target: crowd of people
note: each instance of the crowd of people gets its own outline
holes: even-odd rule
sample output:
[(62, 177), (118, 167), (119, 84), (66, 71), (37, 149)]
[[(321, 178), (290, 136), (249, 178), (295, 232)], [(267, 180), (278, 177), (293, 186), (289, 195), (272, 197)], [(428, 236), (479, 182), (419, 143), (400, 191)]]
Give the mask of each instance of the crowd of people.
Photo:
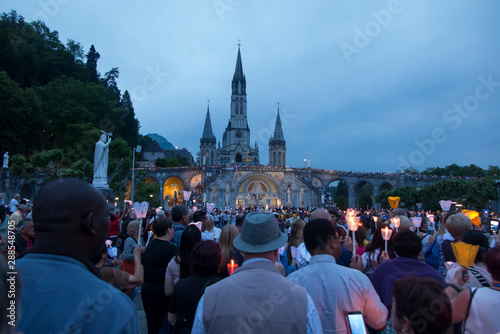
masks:
[[(500, 301), (500, 234), (492, 230), (491, 217), (452, 210), (444, 213), (416, 212), (400, 208), (390, 210), (344, 211), (334, 208), (318, 208), (312, 211), (300, 209), (274, 208), (266, 210), (254, 208), (211, 212), (179, 205), (169, 210), (153, 207), (145, 218), (138, 219), (134, 210), (127, 208), (121, 212), (111, 211), (103, 195), (91, 185), (75, 179), (59, 179), (45, 184), (38, 193), (31, 209), (16, 196), (3, 207), (7, 221), (15, 226), (15, 261), (7, 263), (6, 258), (0, 257), (1, 272), (0, 333), (140, 333), (134, 298), (142, 298), (149, 333), (357, 333), (358, 329), (371, 333), (500, 333), (500, 320), (494, 316)], [(477, 248), (473, 264), (464, 266), (454, 247), (458, 241)], [(9, 306), (16, 305), (15, 321), (9, 323)], [(352, 216), (359, 220), (358, 226), (352, 227)], [(14, 295), (9, 280), (15, 276)], [(7, 244), (4, 251), (7, 255), (11, 245)]]

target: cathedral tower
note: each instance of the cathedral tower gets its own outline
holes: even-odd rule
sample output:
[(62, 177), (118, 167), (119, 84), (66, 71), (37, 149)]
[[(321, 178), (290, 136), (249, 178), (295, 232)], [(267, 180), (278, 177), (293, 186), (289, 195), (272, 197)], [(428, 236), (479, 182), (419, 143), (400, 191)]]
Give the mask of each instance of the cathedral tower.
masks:
[(205, 123), (202, 137), (200, 140), (200, 165), (219, 165), (217, 154), (216, 145), (216, 138), (213, 133), (212, 128), (210, 115), (209, 106), (207, 106), (207, 111)]
[(286, 164), (286, 143), (284, 138), (280, 116), (279, 111), (279, 104), (278, 106), (278, 110), (276, 122), (275, 127), (274, 134), (269, 140), (269, 165), (273, 166), (277, 166), (284, 167)]
[(219, 150), (219, 160), (221, 164), (231, 163), (259, 165), (259, 155), (257, 145), (254, 149), (250, 147), (250, 131), (247, 120), (247, 108), (246, 79), (243, 70), (241, 57), (240, 44), (238, 44), (238, 49), (236, 66), (232, 81), (232, 91), (230, 109), (230, 118), (227, 126), (224, 132), (222, 140), (222, 146)]

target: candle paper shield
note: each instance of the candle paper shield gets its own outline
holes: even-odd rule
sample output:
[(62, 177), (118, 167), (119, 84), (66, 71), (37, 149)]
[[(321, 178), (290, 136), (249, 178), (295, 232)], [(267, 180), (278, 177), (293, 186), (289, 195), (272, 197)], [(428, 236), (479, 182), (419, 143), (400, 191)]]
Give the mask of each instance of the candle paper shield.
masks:
[(393, 217), (395, 218), (391, 218), (391, 221), (393, 225), (396, 229), (399, 228), (400, 224), (400, 218), (398, 217)]
[(412, 221), (414, 225), (416, 228), (420, 228), (421, 227), (422, 217), (412, 217)]
[(136, 211), (136, 216), (138, 219), (141, 218), (145, 218), (146, 216), (149, 205), (149, 203), (145, 201), (144, 201), (140, 203), (138, 202), (134, 202), (132, 206), (133, 206), (135, 213)]
[(359, 226), (360, 217), (350, 216), (348, 216), (347, 219), (347, 223), (350, 231), (354, 231), (353, 232), (358, 230)]
[(443, 211), (447, 212), (449, 211), (452, 204), (452, 201), (448, 200), (440, 200), (439, 203)]
[(386, 226), (385, 228), (381, 229), (382, 236), (384, 240), (388, 241), (391, 237), (393, 231), (391, 230), (393, 229), (391, 229)]
[(467, 268), (473, 265), (478, 251), (479, 249), (479, 245), (471, 245), (461, 241), (457, 242), (451, 244), (456, 259), (458, 264), (463, 267)]
[(394, 209), (398, 207), (400, 201), (400, 197), (398, 197), (390, 196), (389, 198), (388, 196), (388, 201), (392, 209)]
[(476, 226), (480, 226), (481, 224), (481, 223), (478, 211), (463, 210), (462, 212), (471, 220), (472, 224)]
[(433, 223), (434, 221), (434, 215), (427, 215), (427, 219), (431, 222)]

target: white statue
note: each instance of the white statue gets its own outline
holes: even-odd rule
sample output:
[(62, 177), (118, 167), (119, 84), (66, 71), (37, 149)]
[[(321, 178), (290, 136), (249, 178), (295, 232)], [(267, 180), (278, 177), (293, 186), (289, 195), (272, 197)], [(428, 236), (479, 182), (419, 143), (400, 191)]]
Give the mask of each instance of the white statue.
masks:
[(3, 168), (8, 168), (9, 158), (8, 152), (6, 152), (3, 156)]
[(94, 164), (93, 185), (99, 188), (109, 188), (107, 181), (108, 163), (108, 159), (109, 147), (111, 140), (112, 133), (106, 133), (101, 130), (102, 134), (103, 133), (100, 139), (96, 144), (95, 149), (94, 160)]

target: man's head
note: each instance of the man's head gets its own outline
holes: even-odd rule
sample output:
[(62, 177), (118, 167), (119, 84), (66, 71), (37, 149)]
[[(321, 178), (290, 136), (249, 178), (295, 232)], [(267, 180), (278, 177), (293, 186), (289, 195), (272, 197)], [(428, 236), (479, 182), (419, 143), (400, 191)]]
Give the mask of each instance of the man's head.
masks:
[(33, 218), (37, 239), (38, 246), (43, 246), (77, 254), (88, 259), (94, 258), (100, 255), (101, 248), (104, 243), (109, 231), (108, 207), (104, 196), (96, 188), (85, 182), (77, 179), (67, 178), (52, 181), (44, 185), (40, 190), (34, 200), (33, 209)]
[(34, 224), (32, 219), (27, 218), (22, 220), (21, 220), (18, 225), (18, 229), (19, 233), (23, 238), (27, 240), (35, 236)]
[(160, 218), (166, 217), (165, 216), (165, 212), (164, 210), (160, 210), (157, 212), (157, 216)]
[(241, 212), (241, 213), (237, 215), (236, 219), (235, 224), (238, 229), (239, 232), (241, 232), (241, 230), (245, 217), (247, 213), (245, 212)]
[(277, 220), (272, 213), (251, 212), (246, 215), (242, 228), (241, 233), (234, 239), (233, 244), (236, 248), (243, 252), (246, 259), (254, 257), (263, 257), (276, 260), (279, 248), (286, 244), (288, 238), (286, 234), (281, 232), (280, 231)]
[(336, 258), (340, 257), (342, 251), (339, 237), (336, 232), (329, 219), (314, 219), (305, 225), (303, 233), (305, 246), (311, 255), (326, 254), (332, 255)]
[(393, 239), (393, 248), (397, 255), (401, 257), (405, 257), (413, 259), (417, 259), (422, 249), (422, 241), (419, 236), (415, 233), (411, 231), (407, 230), (408, 231), (398, 232)]
[(201, 222), (205, 224), (207, 220), (207, 218), (206, 211), (201, 210), (197, 210), (199, 211), (194, 212), (193, 217), (193, 222)]
[(13, 197), (13, 199), (18, 200), (20, 199), (20, 194), (14, 194)]
[(186, 227), (189, 222), (189, 211), (186, 206), (180, 205), (173, 207), (172, 210), (172, 218), (173, 222), (176, 222)]
[(309, 220), (321, 219), (325, 219), (330, 220), (330, 214), (326, 209), (322, 208), (318, 208), (311, 213)]

